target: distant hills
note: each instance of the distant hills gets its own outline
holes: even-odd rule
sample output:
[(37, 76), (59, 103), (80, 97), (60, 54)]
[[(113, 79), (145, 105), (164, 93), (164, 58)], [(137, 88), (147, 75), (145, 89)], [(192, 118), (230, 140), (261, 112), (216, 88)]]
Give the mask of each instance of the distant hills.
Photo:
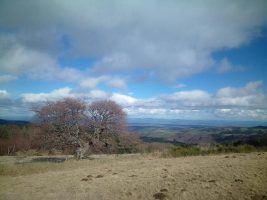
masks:
[(178, 145), (183, 144), (233, 144), (249, 144), (255, 146), (267, 146), (267, 126), (244, 127), (228, 126), (216, 126), (194, 125), (167, 125), (150, 125), (152, 124), (145, 125), (137, 124), (129, 127), (130, 131), (139, 135), (142, 140), (146, 142), (153, 142), (170, 143)]
[(0, 125), (26, 125), (31, 123), (29, 121), (19, 120), (10, 120), (0, 119)]
[(267, 121), (240, 121), (234, 120), (236, 121), (226, 120), (195, 120), (175, 119), (167, 119), (147, 118), (128, 118), (128, 122), (130, 126), (149, 126), (157, 127), (160, 126), (173, 126), (177, 127), (182, 126), (190, 126), (199, 127), (203, 126), (222, 127), (227, 127), (231, 126), (236, 127), (248, 127), (263, 126), (267, 126)]
[[(267, 121), (240, 121), (218, 120), (195, 120), (173, 119), (168, 119), (146, 118), (128, 118), (127, 120), (129, 124), (129, 126), (139, 126), (166, 127), (164, 126), (173, 127), (192, 127), (197, 128), (210, 126), (213, 127), (227, 127), (231, 126), (236, 127), (266, 127), (267, 125)], [(14, 120), (0, 119), (0, 125), (3, 124), (21, 125), (25, 124), (29, 124), (32, 122), (25, 120)]]

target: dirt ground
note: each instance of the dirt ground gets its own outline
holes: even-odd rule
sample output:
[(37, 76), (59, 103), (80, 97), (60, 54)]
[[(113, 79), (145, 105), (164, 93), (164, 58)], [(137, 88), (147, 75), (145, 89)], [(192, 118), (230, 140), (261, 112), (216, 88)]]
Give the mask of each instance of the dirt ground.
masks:
[[(163, 158), (153, 155), (135, 155), (101, 156), (91, 160), (73, 161), (67, 161), (56, 165), (62, 166), (62, 169), (56, 170), (51, 170), (44, 172), (25, 175), (0, 176), (0, 199), (17, 200), (39, 200), (58, 199), (67, 200), (80, 199), (95, 200), (142, 199), (146, 200), (163, 199), (211, 200), (220, 199), (245, 199), (260, 200), (267, 199), (267, 152), (263, 153), (235, 154), (204, 156), (198, 156), (174, 158)], [(65, 167), (70, 162), (71, 167)]]

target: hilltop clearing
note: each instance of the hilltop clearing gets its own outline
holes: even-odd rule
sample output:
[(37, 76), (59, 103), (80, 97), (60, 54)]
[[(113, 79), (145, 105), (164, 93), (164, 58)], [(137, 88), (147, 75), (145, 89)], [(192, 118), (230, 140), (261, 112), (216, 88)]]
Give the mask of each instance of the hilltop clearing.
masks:
[(96, 156), (90, 159), (78, 161), (74, 160), (70, 160), (60, 163), (41, 163), (39, 162), (14, 164), (19, 160), (14, 157), (1, 157), (0, 195), (0, 199), (7, 199), (11, 200), (19, 199), (23, 200), (38, 199), (89, 199), (93, 200), (108, 199), (182, 199), (249, 199), (266, 199), (267, 193), (267, 153), (262, 152), (260, 153), (215, 155), (207, 156), (197, 156), (173, 158), (162, 158), (156, 155), (149, 154), (145, 155), (133, 154), (135, 155), (108, 155)]

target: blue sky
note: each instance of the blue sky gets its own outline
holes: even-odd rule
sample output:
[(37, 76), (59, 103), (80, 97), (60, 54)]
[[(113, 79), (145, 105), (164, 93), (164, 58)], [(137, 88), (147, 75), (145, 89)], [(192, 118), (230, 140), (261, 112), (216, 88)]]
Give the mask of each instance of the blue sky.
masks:
[(171, 0), (124, 1), (120, 0), (88, 0), (67, 1), (61, 0), (41, 1), (29, 0), (12, 2), (7, 0), (1, 0), (0, 5), (0, 118), (11, 119), (30, 119), (33, 114), (30, 110), (32, 106), (48, 100), (53, 101), (68, 97), (80, 98), (89, 103), (96, 100), (109, 99), (116, 101), (122, 106), (129, 117), (146, 118), (161, 118), (217, 120), (238, 120), (267, 121), (267, 16), (266, 12), (267, 2), (263, 0), (248, 1), (232, 0), (179, 1)]

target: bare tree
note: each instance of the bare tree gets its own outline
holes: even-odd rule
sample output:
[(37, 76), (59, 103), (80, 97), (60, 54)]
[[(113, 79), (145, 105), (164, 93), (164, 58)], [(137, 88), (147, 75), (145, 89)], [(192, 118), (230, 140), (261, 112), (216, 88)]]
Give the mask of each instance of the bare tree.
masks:
[(113, 101), (98, 101), (91, 103), (86, 109), (86, 105), (82, 102), (76, 99), (67, 98), (56, 102), (46, 102), (45, 106), (33, 109), (39, 121), (44, 134), (42, 135), (45, 147), (49, 149), (54, 148), (59, 149), (63, 149), (70, 146), (76, 148), (76, 158), (80, 159), (80, 158), (84, 157), (85, 153), (89, 151), (89, 146), (91, 146), (93, 150), (98, 149), (96, 150), (110, 149), (115, 140), (119, 138), (121, 134), (127, 133), (126, 119), (126, 115), (118, 104)]
[(86, 107), (84, 103), (76, 99), (67, 98), (60, 101), (54, 102), (48, 102), (43, 106), (39, 108), (35, 108), (34, 110), (42, 128), (44, 132), (43, 137), (44, 144), (46, 148), (50, 148), (55, 147), (53, 148), (61, 149), (68, 146), (72, 146), (76, 148), (83, 148), (85, 144), (82, 137), (83, 134), (81, 130), (81, 124), (85, 118), (84, 113)]
[(98, 148), (102, 146), (108, 148), (114, 143), (114, 139), (118, 139), (121, 135), (127, 132), (126, 115), (121, 106), (116, 103), (116, 102), (108, 100), (98, 101), (94, 102), (89, 106), (87, 110), (88, 120), (88, 124), (90, 135), (89, 133), (90, 139), (90, 144), (93, 146), (97, 146)]

